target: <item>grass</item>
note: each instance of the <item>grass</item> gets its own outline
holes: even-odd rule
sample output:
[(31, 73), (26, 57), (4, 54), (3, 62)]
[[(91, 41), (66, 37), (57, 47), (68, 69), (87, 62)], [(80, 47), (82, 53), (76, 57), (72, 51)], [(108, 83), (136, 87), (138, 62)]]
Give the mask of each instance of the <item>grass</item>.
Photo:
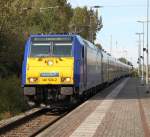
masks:
[(23, 89), (21, 87), (20, 80), (15, 76), (13, 76), (8, 78), (2, 79), (0, 79), (0, 120), (11, 117), (20, 113), (26, 110), (27, 109), (27, 105), (25, 101), (24, 100), (23, 93)]

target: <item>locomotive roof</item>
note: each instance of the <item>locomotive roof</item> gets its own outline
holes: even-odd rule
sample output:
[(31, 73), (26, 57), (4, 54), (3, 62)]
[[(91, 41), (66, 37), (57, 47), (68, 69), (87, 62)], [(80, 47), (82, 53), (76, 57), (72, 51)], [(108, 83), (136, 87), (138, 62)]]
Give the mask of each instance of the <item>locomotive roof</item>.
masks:
[(67, 37), (65, 36), (69, 37), (73, 37), (78, 36), (80, 35), (72, 34), (33, 34), (29, 36), (32, 37)]

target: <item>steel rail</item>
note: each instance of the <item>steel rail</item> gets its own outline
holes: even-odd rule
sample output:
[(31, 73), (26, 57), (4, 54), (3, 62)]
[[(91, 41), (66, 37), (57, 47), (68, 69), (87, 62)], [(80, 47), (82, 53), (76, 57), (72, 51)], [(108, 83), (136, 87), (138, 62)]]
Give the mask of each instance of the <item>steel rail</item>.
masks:
[(10, 122), (3, 123), (5, 124), (0, 124), (0, 137), (18, 136), (27, 137), (33, 137), (37, 135), (47, 128), (54, 124), (56, 122), (70, 112), (70, 110), (66, 111), (65, 109), (64, 111), (54, 110), (54, 111), (50, 109), (46, 108), (40, 108), (35, 111), (29, 113), (22, 116), (17, 116), (20, 118), (12, 118), (16, 120), (10, 120)]

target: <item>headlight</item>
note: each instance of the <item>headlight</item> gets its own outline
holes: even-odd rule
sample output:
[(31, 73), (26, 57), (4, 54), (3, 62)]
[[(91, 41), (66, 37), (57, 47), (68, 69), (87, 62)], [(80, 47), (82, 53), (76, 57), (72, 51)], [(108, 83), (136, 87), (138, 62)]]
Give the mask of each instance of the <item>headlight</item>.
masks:
[(29, 82), (32, 83), (36, 82), (38, 79), (39, 78), (35, 78), (31, 77), (30, 79), (29, 77)]
[(53, 62), (52, 61), (48, 61), (48, 65), (51, 66), (53, 65)]
[(69, 77), (62, 77), (61, 80), (63, 82), (70, 82), (71, 80), (71, 78)]

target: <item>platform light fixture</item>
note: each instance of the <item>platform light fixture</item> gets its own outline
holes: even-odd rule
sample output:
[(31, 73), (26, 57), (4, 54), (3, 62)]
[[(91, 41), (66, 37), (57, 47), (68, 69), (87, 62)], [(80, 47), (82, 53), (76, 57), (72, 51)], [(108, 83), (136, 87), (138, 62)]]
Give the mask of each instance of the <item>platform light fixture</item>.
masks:
[[(92, 43), (94, 42), (93, 38), (94, 40), (93, 36), (92, 25), (92, 19), (93, 15), (90, 15), (90, 26), (89, 24), (90, 27), (89, 38)], [(96, 6), (92, 6), (90, 7), (90, 11), (91, 13), (93, 9), (97, 9), (97, 10), (101, 8), (103, 8), (103, 6), (95, 5)], [(101, 20), (102, 22), (102, 17)], [(101, 28), (103, 27), (102, 25)], [(96, 16), (96, 18), (97, 18), (97, 17)]]

